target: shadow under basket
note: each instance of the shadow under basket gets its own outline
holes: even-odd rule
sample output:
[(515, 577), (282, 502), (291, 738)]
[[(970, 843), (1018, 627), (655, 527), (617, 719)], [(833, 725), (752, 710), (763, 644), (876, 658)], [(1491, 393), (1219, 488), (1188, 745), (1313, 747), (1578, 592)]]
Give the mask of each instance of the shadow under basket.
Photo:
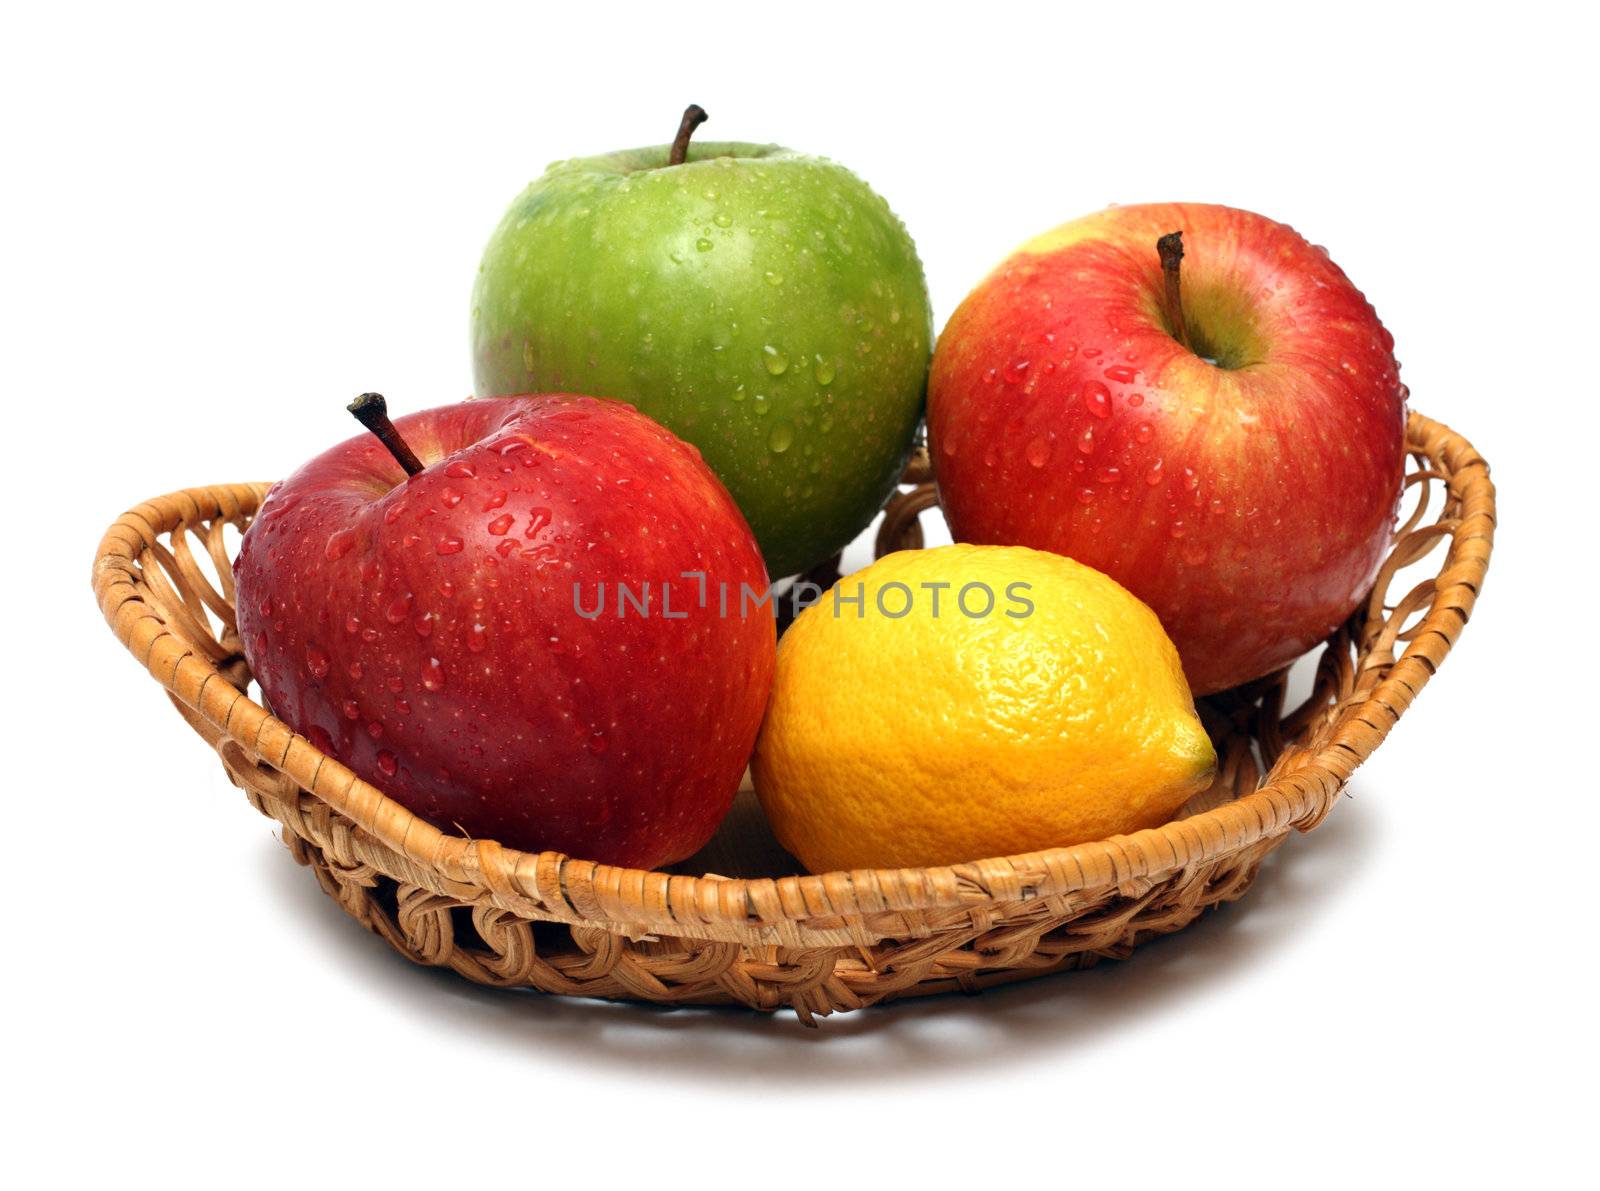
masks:
[[(534, 854), (443, 833), (314, 747), (254, 700), (236, 629), (230, 551), (267, 491), (265, 484), (224, 484), (154, 498), (120, 517), (100, 543), (92, 579), (105, 618), (258, 809), (278, 822), (291, 853), (350, 915), (419, 964), (449, 967), (474, 982), (561, 994), (685, 1004), (733, 1003), (763, 1010), (792, 1007), (802, 1020), (906, 996), (979, 988), (1125, 956), (1146, 939), (1180, 930), (1207, 909), (1246, 892), (1263, 858), (1294, 830), (1310, 830), (1330, 811), (1352, 771), (1376, 748), (1436, 669), (1468, 619), (1490, 559), (1496, 502), (1486, 463), (1466, 440), (1439, 423), (1411, 414), (1405, 516), (1368, 602), (1325, 643), (1308, 697), (1289, 707), (1287, 671), (1200, 702), (1221, 761), (1217, 782), (1163, 827), (1080, 845), (942, 867), (731, 878), (720, 872), (790, 872), (746, 794), (690, 875), (617, 868), (549, 852)], [(920, 514), (936, 506), (925, 457), (917, 457), (885, 512), (876, 551), (921, 547)], [(1439, 568), (1417, 565), (1444, 544)]]

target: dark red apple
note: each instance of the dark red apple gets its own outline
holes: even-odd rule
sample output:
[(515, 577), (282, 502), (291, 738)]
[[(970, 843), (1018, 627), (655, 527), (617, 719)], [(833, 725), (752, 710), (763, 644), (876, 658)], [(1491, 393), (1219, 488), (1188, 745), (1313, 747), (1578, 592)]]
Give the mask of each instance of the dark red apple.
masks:
[[(1237, 685), (1285, 665), (1329, 634), (1365, 597), (1390, 541), (1402, 482), (1405, 397), (1389, 335), (1366, 300), (1324, 251), (1269, 218), (1220, 206), (1172, 204), (1113, 208), (1063, 226), (1023, 246), (975, 289), (954, 314), (938, 342), (930, 380), (928, 428), (940, 499), (957, 541), (1024, 545), (1070, 555), (1112, 576), (1153, 608), (1178, 646), (1191, 687), (1199, 694)], [(1157, 241), (1167, 239), (1170, 268), (1164, 271)]]
[[(416, 453), (411, 476), (376, 436), (363, 434), (329, 450), (274, 487), (245, 535), (236, 565), (238, 620), (245, 653), (272, 709), (311, 742), (440, 827), (526, 849), (557, 850), (604, 862), (649, 867), (683, 858), (707, 841), (732, 801), (762, 717), (774, 666), (774, 626), (770, 613), (738, 614), (741, 584), (761, 593), (768, 582), (755, 540), (733, 501), (693, 448), (627, 405), (585, 397), (542, 395), (460, 403), (402, 417), (389, 428), (379, 400), (365, 409), (376, 428), (397, 431), (396, 451)], [(717, 595), (723, 583), (735, 594), (726, 616)]]

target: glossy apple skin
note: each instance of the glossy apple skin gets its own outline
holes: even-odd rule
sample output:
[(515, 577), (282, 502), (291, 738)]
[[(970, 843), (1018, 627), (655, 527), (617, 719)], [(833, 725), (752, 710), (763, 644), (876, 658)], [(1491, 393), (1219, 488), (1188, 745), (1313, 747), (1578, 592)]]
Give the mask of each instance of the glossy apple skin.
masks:
[(769, 145), (695, 142), (685, 164), (668, 167), (665, 145), (555, 164), (515, 200), (485, 249), (472, 298), (472, 342), (478, 395), (564, 389), (626, 400), (698, 447), (746, 514), (774, 577), (800, 571), (838, 551), (870, 522), (900, 476), (922, 413), (933, 326), (923, 271), (910, 236), (882, 198), (843, 166)]
[[(759, 726), (771, 682), (775, 635), (771, 614), (721, 617), (714, 598), (698, 606), (698, 583), (679, 574), (703, 571), (712, 594), (720, 581), (761, 590), (767, 581), (755, 540), (726, 491), (689, 446), (624, 404), (560, 394), (460, 403), (397, 418), (394, 424), (427, 467), (410, 479), (375, 438), (365, 433), (330, 449), (273, 488), (244, 537), (235, 567), (239, 629), (247, 659), (273, 711), (323, 750), (436, 826), (530, 850), (560, 851), (603, 862), (650, 867), (684, 858), (707, 840), (731, 804)], [(662, 617), (657, 593), (648, 616), (614, 614), (615, 582), (673, 584), (671, 618)], [(573, 584), (590, 612), (602, 581), (608, 592), (604, 614), (591, 620), (575, 611)]]
[[(1112, 576), (1154, 609), (1178, 647), (1195, 693), (1218, 691), (1270, 673), (1316, 645), (1352, 612), (1368, 591), (1391, 539), (1402, 482), (1406, 403), (1391, 338), (1366, 300), (1327, 255), (1285, 226), (1245, 211), (1216, 206), (1173, 204), (1113, 208), (1046, 233), (1011, 256), (967, 297), (940, 336), (930, 378), (928, 423), (940, 500), (957, 541), (1023, 545), (1067, 554)], [(1216, 367), (1175, 340), (1163, 319), (1157, 238), (1183, 231), (1182, 285), (1188, 321), (1228, 350), (1235, 368)]]

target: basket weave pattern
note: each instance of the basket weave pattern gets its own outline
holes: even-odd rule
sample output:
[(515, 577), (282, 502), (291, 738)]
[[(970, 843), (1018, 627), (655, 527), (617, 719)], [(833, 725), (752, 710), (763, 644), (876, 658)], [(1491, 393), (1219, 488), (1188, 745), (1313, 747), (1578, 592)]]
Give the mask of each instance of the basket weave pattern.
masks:
[[(1369, 601), (1327, 642), (1309, 698), (1288, 709), (1286, 672), (1202, 702), (1201, 713), (1218, 746), (1220, 777), (1173, 821), (1159, 828), (1078, 846), (944, 867), (737, 880), (622, 869), (551, 853), (529, 854), (440, 832), (298, 736), (248, 695), (250, 675), (237, 638), (228, 529), (245, 527), (268, 486), (237, 484), (192, 489), (151, 500), (121, 517), (102, 539), (94, 569), (95, 594), (116, 635), (163, 686), (185, 721), (217, 751), (228, 774), (255, 807), (278, 822), (290, 851), (349, 914), (419, 964), (447, 966), (475, 982), (565, 994), (682, 1003), (741, 1003), (764, 1011), (789, 1006), (804, 1020), (901, 996), (982, 987), (1128, 955), (1141, 941), (1184, 928), (1206, 909), (1242, 896), (1264, 858), (1294, 829), (1309, 830), (1329, 812), (1353, 769), (1373, 751), (1435, 670), (1468, 619), (1488, 563), (1494, 528), (1494, 491), (1485, 462), (1465, 439), (1419, 414), (1410, 415), (1408, 509)], [(924, 459), (916, 460), (886, 512), (877, 552), (922, 546), (918, 516), (936, 504)], [(1405, 591), (1390, 591), (1395, 576), (1443, 544), (1448, 546), (1438, 570)]]

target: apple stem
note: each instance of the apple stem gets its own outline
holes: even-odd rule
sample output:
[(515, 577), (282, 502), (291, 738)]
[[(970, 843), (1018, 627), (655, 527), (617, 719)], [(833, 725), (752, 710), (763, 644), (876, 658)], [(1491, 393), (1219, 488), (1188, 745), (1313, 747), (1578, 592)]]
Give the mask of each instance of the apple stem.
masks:
[(387, 414), (386, 400), (381, 394), (369, 392), (362, 394), (349, 404), (348, 411), (384, 445), (409, 476), (414, 476), (423, 470), (424, 466), (409, 446), (400, 435)]
[(1158, 238), (1157, 247), (1165, 282), (1165, 302), (1167, 319), (1174, 337), (1186, 348), (1193, 350), (1187, 329), (1181, 301), (1180, 282), (1180, 267), (1184, 252), (1181, 231), (1175, 231)]
[(683, 164), (686, 159), (690, 139), (695, 130), (709, 118), (707, 112), (697, 104), (690, 104), (684, 111), (677, 134), (671, 146), (667, 165), (672, 166)]

